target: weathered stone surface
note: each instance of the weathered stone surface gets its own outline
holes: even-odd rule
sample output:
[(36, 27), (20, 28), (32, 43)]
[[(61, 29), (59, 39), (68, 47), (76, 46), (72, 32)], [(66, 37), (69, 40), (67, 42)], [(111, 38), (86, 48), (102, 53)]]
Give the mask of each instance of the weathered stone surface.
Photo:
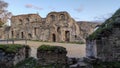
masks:
[[(42, 18), (37, 14), (26, 14), (14, 16), (12, 16), (11, 21), (11, 25), (10, 30), (6, 30), (6, 28), (3, 28), (3, 34), (1, 35), (0, 36), (2, 36), (2, 39), (14, 39), (12, 38), (17, 39), (21, 39), (38, 40), (44, 41), (61, 42), (85, 42), (86, 35), (87, 37), (93, 30), (95, 26), (91, 26), (94, 24), (90, 24), (85, 22), (83, 24), (83, 22), (78, 24), (78, 22), (77, 22), (66, 12), (51, 12), (45, 17), (47, 18)], [(87, 28), (90, 30), (85, 29), (83, 28)]]
[(70, 16), (67, 12), (52, 12), (48, 14), (46, 18), (42, 18), (37, 14), (29, 14), (23, 15), (13, 16), (11, 19), (11, 25), (10, 38), (26, 39), (35, 40), (48, 41), (59, 42), (66, 41), (68, 42), (77, 40), (74, 38), (78, 38), (79, 36), (79, 28), (75, 21)]
[(83, 38), (84, 42), (85, 40), (88, 36), (94, 32), (95, 28), (96, 28), (100, 25), (102, 24), (100, 23), (93, 22), (83, 21), (78, 21), (77, 23), (79, 27), (80, 31), (80, 36), (82, 40)]
[[(41, 65), (45, 65), (56, 64), (66, 64), (67, 62), (67, 55), (66, 57), (67, 52), (65, 48), (58, 46), (53, 46), (56, 48), (54, 49), (55, 48), (51, 49), (38, 49), (37, 52), (38, 63)], [(51, 46), (50, 45), (50, 47), (51, 47)]]
[[(118, 15), (120, 14), (120, 8), (117, 12), (117, 15), (116, 13), (104, 23), (97, 29), (99, 30), (97, 30), (91, 35), (90, 36), (86, 41), (87, 41), (86, 48), (86, 56), (90, 58), (91, 57), (97, 58), (101, 60), (102, 61), (110, 61), (108, 62), (113, 61), (120, 61), (120, 34), (119, 36), (120, 32), (119, 17)], [(116, 20), (117, 19), (119, 20)]]
[(100, 59), (104, 61), (120, 61), (120, 56), (119, 58), (120, 54), (120, 48), (119, 43), (120, 45), (120, 38), (119, 40), (120, 34), (119, 36), (120, 32), (120, 30), (119, 32), (120, 28), (113, 28), (113, 30), (112, 34), (108, 37), (106, 37), (108, 38), (104, 37), (98, 40), (87, 40), (87, 42), (86, 46), (87, 46), (86, 50), (87, 54), (86, 52), (87, 56), (91, 57), (95, 57)]
[(6, 52), (2, 49), (0, 49), (0, 68), (10, 68), (15, 65), (21, 61), (22, 61), (29, 56), (30, 49), (25, 47), (20, 48), (17, 52), (13, 53), (15, 52), (12, 52), (8, 53), (10, 52)]

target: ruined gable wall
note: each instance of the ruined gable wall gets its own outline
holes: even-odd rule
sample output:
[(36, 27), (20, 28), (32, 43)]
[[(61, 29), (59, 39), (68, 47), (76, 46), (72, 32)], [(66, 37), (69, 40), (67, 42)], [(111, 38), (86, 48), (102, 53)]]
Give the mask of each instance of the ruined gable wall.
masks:
[[(46, 23), (49, 24), (52, 29), (51, 30), (51, 34), (54, 34), (52, 33), (56, 34), (56, 35), (58, 39), (57, 41), (65, 41), (66, 40), (65, 37), (65, 31), (69, 31), (70, 33), (70, 39), (69, 37), (70, 41), (75, 41), (75, 38), (74, 38), (76, 34), (78, 37), (79, 31), (79, 30), (78, 26), (74, 20), (74, 18), (73, 20), (67, 12), (52, 12), (48, 14), (46, 18)], [(51, 37), (52, 39), (52, 36)]]

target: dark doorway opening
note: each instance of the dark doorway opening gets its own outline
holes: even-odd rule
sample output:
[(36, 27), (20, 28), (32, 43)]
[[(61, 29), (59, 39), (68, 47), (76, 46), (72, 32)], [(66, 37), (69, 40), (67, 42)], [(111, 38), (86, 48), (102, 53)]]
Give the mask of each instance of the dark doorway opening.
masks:
[(37, 32), (37, 28), (34, 28), (34, 33), (36, 36)]
[(14, 32), (12, 30), (11, 33), (12, 39), (14, 35)]
[(57, 30), (58, 33), (60, 33), (60, 27), (58, 27)]
[(53, 34), (52, 35), (53, 42), (56, 42), (56, 36), (57, 35)]
[(23, 40), (24, 36), (24, 33), (22, 31), (21, 33), (21, 37)]
[(65, 41), (69, 42), (70, 40), (70, 32), (69, 31), (65, 31)]

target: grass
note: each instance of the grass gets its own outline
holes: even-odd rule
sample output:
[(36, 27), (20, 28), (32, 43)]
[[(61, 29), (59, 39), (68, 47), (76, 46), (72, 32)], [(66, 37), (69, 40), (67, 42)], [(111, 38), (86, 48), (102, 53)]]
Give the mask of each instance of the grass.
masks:
[(20, 45), (21, 44), (0, 44), (0, 49), (1, 49), (6, 52), (9, 53), (15, 53), (24, 46)]

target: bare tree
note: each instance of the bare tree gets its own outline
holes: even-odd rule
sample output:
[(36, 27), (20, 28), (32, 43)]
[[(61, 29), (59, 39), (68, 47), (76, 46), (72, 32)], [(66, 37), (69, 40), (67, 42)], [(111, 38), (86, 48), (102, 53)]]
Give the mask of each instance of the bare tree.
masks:
[(11, 19), (9, 18), (13, 15), (12, 14), (11, 12), (8, 12), (7, 7), (8, 7), (8, 3), (4, 2), (6, 1), (0, 0), (0, 18), (3, 23), (6, 23), (8, 19)]
[[(8, 19), (10, 19), (12, 15), (12, 13), (7, 10), (8, 4), (8, 3), (2, 0), (0, 0), (0, 27), (1, 27), (4, 25), (5, 30), (6, 29), (8, 28), (7, 24), (6, 23), (8, 22)], [(8, 35), (8, 31), (7, 31), (4, 33)], [(8, 42), (8, 36), (7, 38), (7, 44)], [(13, 43), (14, 45), (14, 40)], [(5, 26), (4, 24), (5, 24), (6, 24)]]

